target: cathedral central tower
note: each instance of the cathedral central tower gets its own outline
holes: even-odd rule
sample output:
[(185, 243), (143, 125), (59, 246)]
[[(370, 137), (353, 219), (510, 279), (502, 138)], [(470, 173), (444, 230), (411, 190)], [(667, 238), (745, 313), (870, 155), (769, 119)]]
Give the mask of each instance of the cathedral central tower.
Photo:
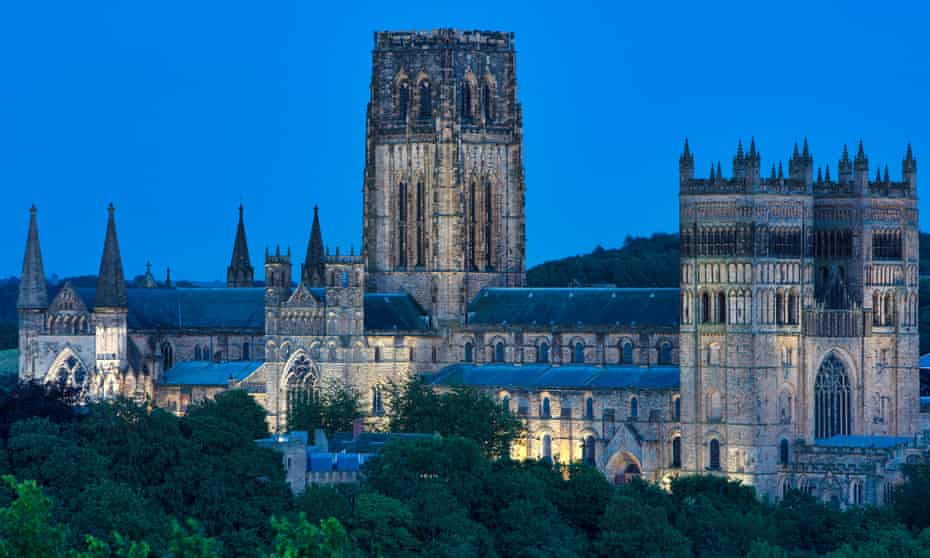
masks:
[(489, 286), (523, 286), (525, 277), (525, 230), (521, 108), (516, 96), (514, 34), (497, 32), (462, 32), (445, 29), (427, 32), (375, 32), (370, 102), (367, 113), (366, 163), (364, 185), (364, 252), (369, 272), (368, 290), (388, 292), (406, 290), (441, 322), (463, 321), (467, 302), (482, 288)]

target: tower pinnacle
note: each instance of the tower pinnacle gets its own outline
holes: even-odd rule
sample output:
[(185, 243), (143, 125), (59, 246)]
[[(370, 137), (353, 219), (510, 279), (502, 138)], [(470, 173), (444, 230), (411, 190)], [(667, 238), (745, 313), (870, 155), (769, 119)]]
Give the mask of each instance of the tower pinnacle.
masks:
[(314, 206), (314, 213), (310, 238), (308, 244), (305, 260), (301, 270), (301, 281), (307, 286), (322, 286), (324, 273), (323, 264), (324, 255), (323, 252), (323, 243), (318, 211), (318, 206)]

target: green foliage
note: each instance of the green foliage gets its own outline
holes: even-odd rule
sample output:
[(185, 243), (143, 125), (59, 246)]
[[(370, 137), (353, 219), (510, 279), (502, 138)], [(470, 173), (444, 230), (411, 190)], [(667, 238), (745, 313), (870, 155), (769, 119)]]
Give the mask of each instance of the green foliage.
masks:
[(249, 394), (242, 390), (237, 389), (220, 393), (212, 399), (206, 399), (190, 407), (185, 415), (189, 419), (195, 419), (203, 417), (213, 417), (240, 428), (247, 438), (254, 440), (268, 437), (268, 431), (266, 419), (267, 413)]
[(475, 440), (481, 447), (486, 456), (496, 458), (509, 456), (509, 445), (523, 433), (523, 426), (521, 421), (503, 410), (495, 400), (476, 390), (462, 387), (446, 393), (438, 393), (422, 378), (414, 378), (402, 386), (391, 384), (390, 426), (393, 431), (427, 433), (438, 433), (444, 436), (459, 436)]
[(172, 558), (218, 558), (222, 555), (220, 551), (221, 546), (218, 541), (206, 535), (205, 531), (200, 523), (192, 519), (188, 519), (183, 526), (178, 520), (172, 520), (170, 528), (168, 550), (168, 555)]
[(304, 515), (300, 514), (294, 522), (281, 518), (272, 518), (272, 525), (275, 531), (274, 550), (268, 558), (349, 558), (360, 554), (347, 535), (345, 529), (338, 520), (331, 518), (319, 522), (319, 527), (310, 523)]
[(338, 488), (332, 486), (316, 485), (309, 485), (301, 495), (296, 498), (295, 505), (296, 509), (305, 515), (308, 521), (315, 524), (326, 518), (334, 518), (345, 524), (352, 514), (352, 508), (351, 503), (344, 493)]
[(328, 435), (341, 431), (351, 431), (355, 420), (362, 417), (361, 396), (354, 388), (337, 382), (329, 382), (318, 393), (299, 402), (294, 408), (289, 411), (288, 420), (288, 430), (304, 430), (313, 433), (315, 429), (324, 429)]
[(615, 494), (608, 504), (600, 524), (600, 533), (593, 546), (595, 555), (605, 557), (633, 557), (648, 556), (685, 558), (691, 556), (690, 544), (687, 538), (669, 523), (665, 509), (644, 504), (626, 493)]
[(604, 249), (597, 246), (592, 253), (547, 262), (530, 268), (527, 272), (527, 284), (531, 287), (559, 287), (610, 284), (620, 287), (677, 287), (679, 283), (679, 236), (675, 234), (656, 233), (649, 237), (627, 237), (621, 249)]
[(414, 526), (412, 513), (404, 503), (396, 499), (376, 493), (363, 493), (357, 498), (351, 533), (361, 548), (373, 556), (413, 556), (418, 545), (416, 539), (411, 532)]
[(18, 482), (13, 476), (7, 475), (2, 479), (15, 494), (15, 498), (7, 507), (0, 509), (0, 558), (55, 558), (65, 556), (67, 548), (66, 543), (68, 535), (66, 527), (55, 522), (52, 516), (52, 501), (44, 495), (35, 481), (29, 480)]

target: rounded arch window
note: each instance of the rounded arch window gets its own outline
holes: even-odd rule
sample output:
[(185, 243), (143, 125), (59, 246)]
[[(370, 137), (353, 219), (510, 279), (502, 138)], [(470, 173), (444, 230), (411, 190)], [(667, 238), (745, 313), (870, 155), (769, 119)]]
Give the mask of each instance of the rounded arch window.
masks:
[(541, 411), (540, 413), (542, 418), (551, 418), (551, 406), (549, 397), (543, 397), (541, 404)]
[(633, 344), (629, 340), (625, 340), (621, 342), (620, 353), (620, 364), (633, 364)]
[(634, 397), (630, 400), (630, 415), (631, 419), (638, 419), (639, 411), (638, 398)]
[(680, 468), (682, 463), (681, 456), (681, 436), (675, 436), (672, 441), (672, 467)]
[(660, 345), (659, 352), (659, 363), (664, 365), (671, 364), (672, 360), (672, 345), (667, 340)]
[(541, 342), (538, 348), (537, 361), (539, 363), (549, 363), (549, 346), (547, 342)]
[(473, 353), (474, 349), (474, 345), (470, 341), (465, 343), (464, 348), (464, 359), (463, 357), (464, 362), (470, 363), (474, 361), (474, 357)]
[(572, 361), (576, 364), (583, 364), (585, 361), (585, 348), (584, 343), (580, 341), (576, 341), (573, 347), (573, 356)]
[(498, 341), (495, 345), (494, 354), (494, 362), (501, 363), (505, 362), (505, 346), (502, 341)]
[(583, 444), (583, 462), (592, 466), (596, 464), (596, 447), (595, 438), (590, 435), (585, 437)]
[(593, 397), (587, 397), (585, 403), (585, 418), (589, 420), (593, 420), (594, 416), (594, 402)]
[(420, 82), (418, 96), (419, 94), (419, 119), (429, 119), (432, 115), (432, 95), (430, 83), (427, 79)]
[(790, 461), (789, 448), (789, 443), (787, 439), (781, 439), (779, 446), (779, 465), (788, 465)]
[(551, 436), (548, 434), (544, 434), (542, 438), (541, 458), (547, 461), (551, 461), (552, 457), (551, 440)]
[(711, 439), (709, 446), (709, 468), (713, 470), (720, 470), (720, 442), (716, 439)]

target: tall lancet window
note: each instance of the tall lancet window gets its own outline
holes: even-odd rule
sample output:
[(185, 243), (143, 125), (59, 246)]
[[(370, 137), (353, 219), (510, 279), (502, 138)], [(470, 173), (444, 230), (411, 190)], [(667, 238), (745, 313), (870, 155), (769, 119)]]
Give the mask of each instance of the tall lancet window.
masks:
[(476, 183), (472, 181), (469, 187), (469, 199), (468, 204), (469, 208), (468, 227), (468, 263), (469, 269), (474, 270), (477, 268), (476, 252), (476, 241), (477, 219), (476, 207), (477, 195), (476, 189), (477, 189)]
[(424, 79), (419, 86), (419, 119), (428, 120), (432, 115), (432, 100), (430, 83)]
[(490, 84), (485, 82), (483, 87), (482, 96), (482, 104), (484, 111), (485, 122), (489, 124), (493, 122), (493, 101)]
[(409, 96), (410, 94), (408, 82), (405, 80), (400, 83), (398, 88), (397, 103), (397, 109), (399, 120), (402, 122), (406, 122), (409, 103)]
[(462, 111), (463, 119), (467, 121), (473, 119), (472, 104), (472, 91), (471, 84), (466, 81), (462, 86)]
[(416, 266), (421, 267), (424, 265), (425, 233), (425, 196), (424, 185), (421, 180), (417, 185), (416, 216), (417, 220), (416, 225), (416, 237), (417, 241), (416, 248)]
[(493, 266), (492, 241), (492, 194), (490, 181), (486, 179), (484, 191), (485, 196), (484, 203), (485, 214), (484, 233), (485, 264), (487, 270), (492, 270)]
[(849, 435), (851, 431), (851, 388), (848, 375), (842, 362), (836, 357), (834, 353), (830, 353), (824, 360), (821, 365), (815, 381), (815, 437), (819, 439), (829, 438), (838, 435)]
[(407, 229), (407, 188), (406, 183), (401, 182), (399, 186), (398, 199), (398, 267), (403, 268), (407, 267), (407, 245), (406, 241)]

